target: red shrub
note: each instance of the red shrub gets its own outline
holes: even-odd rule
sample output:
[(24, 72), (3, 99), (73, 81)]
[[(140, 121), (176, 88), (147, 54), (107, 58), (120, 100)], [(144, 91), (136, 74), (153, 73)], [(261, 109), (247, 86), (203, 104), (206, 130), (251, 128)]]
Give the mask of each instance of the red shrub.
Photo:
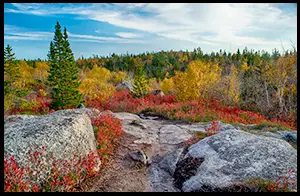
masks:
[[(4, 162), (4, 192), (19, 192), (62, 191), (74, 191), (76, 187), (80, 187), (80, 184), (85, 180), (96, 174), (94, 168), (98, 165), (96, 153), (91, 151), (88, 155), (80, 157), (73, 155), (73, 159), (67, 161), (55, 160), (54, 157), (48, 154), (45, 154), (45, 148), (42, 146), (43, 150), (37, 150), (32, 153), (29, 150), (28, 154), (31, 167), (23, 167), (15, 160), (14, 156), (10, 156), (6, 155)], [(44, 178), (44, 182), (37, 182), (41, 172), (46, 175)], [(45, 165), (44, 159), (46, 159), (46, 162), (51, 163), (50, 165)]]
[(107, 160), (107, 156), (113, 151), (115, 143), (122, 132), (122, 125), (121, 121), (117, 118), (112, 117), (109, 113), (103, 115), (99, 114), (98, 116), (94, 117), (91, 118), (92, 122), (92, 124), (94, 127), (95, 134), (98, 145), (97, 150), (103, 164)]

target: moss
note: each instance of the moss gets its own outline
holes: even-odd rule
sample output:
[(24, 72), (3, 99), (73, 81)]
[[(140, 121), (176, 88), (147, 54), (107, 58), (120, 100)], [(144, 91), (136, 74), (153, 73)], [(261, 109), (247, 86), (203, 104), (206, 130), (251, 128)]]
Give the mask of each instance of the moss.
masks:
[(206, 132), (196, 131), (195, 134), (199, 140), (204, 139), (206, 136), (207, 138), (207, 133)]
[(41, 113), (32, 111), (22, 111), (24, 112), (19, 112), (18, 115), (37, 115), (35, 116), (43, 115)]
[(281, 124), (272, 123), (268, 122), (265, 121), (265, 122), (260, 123), (252, 127), (252, 129), (261, 130), (275, 131), (284, 130), (291, 130), (291, 129)]

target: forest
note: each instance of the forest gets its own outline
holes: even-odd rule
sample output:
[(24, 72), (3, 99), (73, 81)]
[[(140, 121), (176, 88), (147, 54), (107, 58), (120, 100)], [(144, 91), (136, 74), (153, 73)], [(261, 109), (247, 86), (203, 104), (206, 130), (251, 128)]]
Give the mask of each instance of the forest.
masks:
[[(4, 110), (5, 116), (16, 114), (46, 114), (57, 109), (74, 108), (81, 103), (104, 110), (136, 112), (147, 111), (155, 111), (174, 118), (186, 118), (193, 121), (200, 121), (220, 119), (230, 122), (253, 123), (269, 121), (283, 124), (296, 130), (297, 124), (297, 54), (296, 47), (280, 52), (277, 48), (270, 53), (264, 50), (258, 51), (250, 50), (246, 47), (233, 52), (229, 52), (221, 48), (218, 52), (204, 53), (199, 47), (191, 51), (173, 51), (145, 52), (138, 54), (112, 54), (108, 56), (101, 56), (95, 55), (89, 58), (82, 57), (75, 59), (69, 42), (66, 27), (63, 32), (58, 22), (55, 27), (55, 36), (49, 47), (48, 58), (44, 60), (38, 59), (16, 59), (13, 46), (7, 45), (4, 50)], [(135, 85), (132, 92), (116, 91), (116, 85), (123, 81), (130, 81)], [(152, 94), (152, 90), (163, 90), (164, 97), (157, 97)]]

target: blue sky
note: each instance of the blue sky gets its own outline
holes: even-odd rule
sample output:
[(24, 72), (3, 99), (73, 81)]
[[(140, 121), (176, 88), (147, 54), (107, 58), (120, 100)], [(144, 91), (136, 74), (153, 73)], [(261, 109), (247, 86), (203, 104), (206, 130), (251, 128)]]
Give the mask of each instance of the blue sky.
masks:
[(83, 4), (73, 3), (4, 3), (4, 45), (11, 44), (18, 58), (32, 59), (37, 58), (46, 59), (50, 42), (53, 38), (55, 22), (59, 21), (62, 26), (67, 28), (72, 49), (76, 58), (81, 56), (88, 57), (95, 55), (123, 54), (127, 53), (132, 54), (164, 50), (190, 50), (199, 47), (206, 53), (223, 50), (235, 52), (239, 48), (243, 49), (246, 45), (249, 49), (272, 51), (275, 47), (282, 50), (282, 46), (286, 49), (290, 49), (292, 44), (297, 45), (297, 13), (296, 4), (267, 4), (263, 3), (249, 4), (232, 4), (224, 3), (220, 4), (214, 3), (209, 4), (199, 3), (90, 3)]

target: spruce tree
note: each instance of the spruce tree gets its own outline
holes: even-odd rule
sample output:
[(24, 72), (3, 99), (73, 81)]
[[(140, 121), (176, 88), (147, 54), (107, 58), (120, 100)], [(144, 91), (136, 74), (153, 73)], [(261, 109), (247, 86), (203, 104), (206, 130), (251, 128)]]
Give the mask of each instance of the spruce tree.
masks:
[(80, 84), (78, 76), (79, 71), (75, 63), (74, 56), (70, 47), (70, 44), (68, 40), (68, 36), (66, 28), (64, 28), (64, 32), (62, 34), (60, 25), (58, 21), (55, 27), (55, 33), (54, 37), (53, 42), (50, 43), (50, 48), (48, 56), (50, 62), (49, 79), (48, 77), (49, 84), (52, 89), (52, 100), (53, 98), (52, 107), (54, 109), (70, 107), (77, 107), (79, 104), (84, 102), (82, 96), (79, 92), (78, 88)]
[(147, 95), (149, 87), (148, 82), (145, 78), (144, 75), (143, 67), (141, 66), (137, 66), (135, 75), (133, 88), (134, 96), (137, 97), (141, 97)]
[(5, 78), (4, 83), (4, 94), (5, 96), (10, 93), (11, 94), (15, 94), (14, 90), (17, 90), (13, 88), (13, 83), (18, 79), (19, 75), (19, 64), (16, 62), (15, 57), (15, 53), (12, 52), (12, 47), (9, 45), (7, 45), (4, 51), (4, 74)]

